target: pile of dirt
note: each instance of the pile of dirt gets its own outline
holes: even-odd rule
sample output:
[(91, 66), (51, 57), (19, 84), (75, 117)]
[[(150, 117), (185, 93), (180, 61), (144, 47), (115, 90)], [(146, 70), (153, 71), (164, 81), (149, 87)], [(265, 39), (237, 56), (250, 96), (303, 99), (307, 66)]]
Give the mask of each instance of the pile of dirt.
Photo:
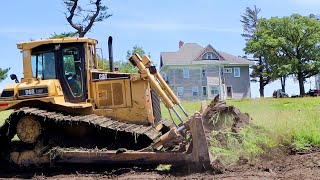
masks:
[[(217, 172), (224, 172), (225, 167), (233, 163), (237, 163), (241, 161), (249, 161), (241, 157), (237, 157), (236, 155), (232, 155), (232, 159), (227, 153), (232, 153), (232, 148), (241, 148), (242, 138), (241, 140), (240, 134), (241, 130), (247, 126), (251, 124), (251, 119), (249, 115), (245, 113), (242, 113), (237, 107), (227, 105), (225, 101), (219, 101), (219, 96), (216, 96), (209, 105), (202, 113), (203, 123), (207, 141), (209, 144), (209, 151), (211, 152), (213, 159), (213, 166)], [(217, 153), (222, 151), (224, 153)]]
[[(230, 128), (230, 132), (237, 133), (239, 133), (242, 128), (249, 124), (251, 120), (250, 116), (246, 113), (242, 113), (239, 109), (233, 106), (229, 106), (223, 101), (219, 101), (219, 96), (218, 94), (211, 102), (208, 107), (204, 110), (202, 114), (203, 118), (203, 122), (205, 129), (205, 131), (207, 135), (211, 133), (212, 131), (217, 130), (221, 130), (222, 127), (226, 125)], [(227, 122), (224, 120), (231, 120), (231, 122)]]

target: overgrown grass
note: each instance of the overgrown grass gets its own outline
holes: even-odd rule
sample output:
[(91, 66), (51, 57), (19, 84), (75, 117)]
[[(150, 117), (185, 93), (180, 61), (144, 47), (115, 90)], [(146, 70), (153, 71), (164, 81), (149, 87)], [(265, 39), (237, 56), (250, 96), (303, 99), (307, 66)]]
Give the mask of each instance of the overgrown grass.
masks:
[(9, 117), (9, 115), (14, 111), (10, 110), (8, 110), (6, 111), (0, 112), (0, 126), (4, 123), (5, 119)]
[[(216, 138), (211, 138), (210, 147), (210, 151), (217, 157), (224, 157), (223, 163), (227, 165), (231, 164), (239, 160), (239, 158), (252, 159), (273, 148), (282, 147), (284, 146), (293, 148), (297, 150), (304, 150), (313, 147), (320, 147), (320, 116), (318, 115), (320, 111), (320, 98), (306, 97), (308, 98), (292, 98), (280, 99), (268, 98), (254, 99), (228, 100), (226, 104), (235, 106), (241, 110), (241, 112), (248, 113), (252, 118), (253, 126), (251, 125), (244, 128), (239, 135), (233, 136), (229, 134), (225, 135), (226, 143), (222, 145)], [(182, 102), (183, 105), (190, 114), (200, 109), (201, 102)], [(163, 105), (162, 112), (163, 116), (169, 119), (171, 119)], [(177, 117), (173, 120), (177, 122)]]
[(221, 163), (225, 166), (233, 165), (239, 162), (239, 160), (250, 161), (256, 160), (255, 158), (264, 153), (269, 149), (273, 148), (275, 145), (273, 141), (268, 136), (266, 131), (262, 131), (251, 126), (247, 126), (238, 134), (225, 133), (227, 134), (212, 133), (211, 140), (209, 143), (209, 149), (213, 156), (214, 160), (219, 159)]
[(308, 98), (297, 98), (275, 99), (270, 98), (260, 99), (226, 101), (227, 103), (236, 106), (243, 112), (248, 112), (253, 119), (253, 121), (257, 126), (265, 128), (269, 133), (270, 138), (278, 144), (281, 145), (293, 146), (297, 150), (307, 149), (312, 146), (320, 147), (320, 118), (319, 114), (320, 110), (320, 98), (306, 97)]

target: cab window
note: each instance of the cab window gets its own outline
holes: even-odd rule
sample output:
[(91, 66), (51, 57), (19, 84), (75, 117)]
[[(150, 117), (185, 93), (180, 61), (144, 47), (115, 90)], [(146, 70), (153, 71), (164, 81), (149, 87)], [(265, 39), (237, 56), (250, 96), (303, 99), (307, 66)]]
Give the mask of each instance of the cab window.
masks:
[(94, 50), (94, 46), (90, 45), (89, 48), (89, 65), (90, 69), (95, 69), (94, 53), (93, 48)]
[(56, 79), (55, 57), (55, 56), (54, 52), (46, 52), (44, 53), (38, 53), (32, 54), (31, 59), (33, 78), (50, 79)]
[(63, 57), (63, 61), (64, 77), (67, 81), (67, 84), (72, 93), (73, 97), (79, 97), (83, 95), (83, 84), (82, 79), (81, 60), (79, 57), (79, 52), (77, 48), (73, 47), (69, 48), (67, 48), (63, 49), (62, 53)]

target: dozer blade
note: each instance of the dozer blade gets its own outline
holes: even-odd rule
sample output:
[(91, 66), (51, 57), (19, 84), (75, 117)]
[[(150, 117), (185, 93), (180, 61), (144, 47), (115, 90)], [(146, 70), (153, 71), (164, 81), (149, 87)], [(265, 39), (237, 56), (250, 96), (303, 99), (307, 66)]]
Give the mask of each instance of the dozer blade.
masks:
[[(54, 162), (55, 163), (94, 163), (117, 164), (130, 164), (134, 165), (145, 164), (172, 164), (176, 165), (183, 164), (188, 165), (193, 168), (201, 169), (205, 168), (207, 169), (211, 167), (210, 155), (208, 149), (208, 144), (206, 140), (201, 113), (197, 113), (192, 116), (189, 119), (185, 124), (185, 131), (190, 132), (192, 138), (188, 145), (186, 150), (182, 152), (161, 152), (153, 151), (151, 146), (151, 151), (147, 152), (144, 150), (138, 151), (116, 150), (94, 150), (63, 148), (57, 147), (49, 151), (44, 155), (38, 156), (31, 151), (17, 152), (11, 152), (11, 159), (18, 164), (33, 164)], [(163, 135), (163, 137), (168, 137), (167, 135)], [(30, 162), (31, 160), (35, 162)]]

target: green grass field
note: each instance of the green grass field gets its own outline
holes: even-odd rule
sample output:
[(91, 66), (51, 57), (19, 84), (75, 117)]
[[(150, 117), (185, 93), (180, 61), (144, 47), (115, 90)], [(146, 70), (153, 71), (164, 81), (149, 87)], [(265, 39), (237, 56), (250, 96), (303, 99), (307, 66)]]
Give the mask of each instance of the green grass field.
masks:
[(228, 104), (236, 106), (243, 112), (247, 112), (253, 118), (253, 122), (258, 126), (266, 129), (269, 133), (271, 137), (277, 144), (284, 145), (293, 145), (297, 149), (304, 149), (313, 146), (320, 146), (320, 118), (319, 114), (320, 110), (320, 98), (306, 97), (308, 98), (298, 98), (276, 99), (269, 98), (261, 99), (252, 99), (228, 101)]
[[(273, 140), (282, 145), (290, 144), (294, 145), (298, 149), (307, 148), (312, 145), (316, 146), (320, 146), (320, 98), (305, 97), (307, 98), (292, 98), (280, 99), (268, 98), (254, 99), (232, 100), (227, 100), (227, 105), (233, 105), (238, 108), (243, 112), (248, 113), (252, 118), (255, 125), (268, 131)], [(191, 114), (200, 109), (201, 102), (195, 102), (182, 102), (182, 104), (190, 115)], [(162, 114), (165, 118), (170, 119), (170, 116), (167, 109), (162, 105)], [(177, 118), (173, 118), (177, 123)], [(171, 116), (175, 116), (173, 112)]]
[(7, 117), (9, 117), (9, 116), (12, 112), (12, 110), (8, 110), (6, 111), (0, 112), (0, 125), (2, 125)]
[[(285, 148), (292, 148), (298, 150), (304, 150), (313, 147), (320, 147), (320, 98), (306, 97), (308, 98), (292, 98), (280, 99), (268, 98), (254, 99), (232, 100), (227, 101), (227, 105), (233, 105), (241, 110), (241, 112), (248, 113), (252, 118), (253, 126), (249, 126), (242, 130), (239, 137), (228, 136), (228, 145), (223, 147), (219, 146), (219, 142), (212, 140), (210, 148), (211, 152), (217, 157), (222, 156), (223, 158), (224, 164), (229, 165), (236, 162), (240, 157), (244, 157), (247, 159), (253, 159), (261, 154), (265, 153), (272, 149)], [(190, 114), (200, 109), (201, 102), (182, 102), (183, 105)], [(163, 116), (170, 120), (170, 115), (163, 105), (162, 110)], [(177, 122), (177, 118), (173, 120)]]

